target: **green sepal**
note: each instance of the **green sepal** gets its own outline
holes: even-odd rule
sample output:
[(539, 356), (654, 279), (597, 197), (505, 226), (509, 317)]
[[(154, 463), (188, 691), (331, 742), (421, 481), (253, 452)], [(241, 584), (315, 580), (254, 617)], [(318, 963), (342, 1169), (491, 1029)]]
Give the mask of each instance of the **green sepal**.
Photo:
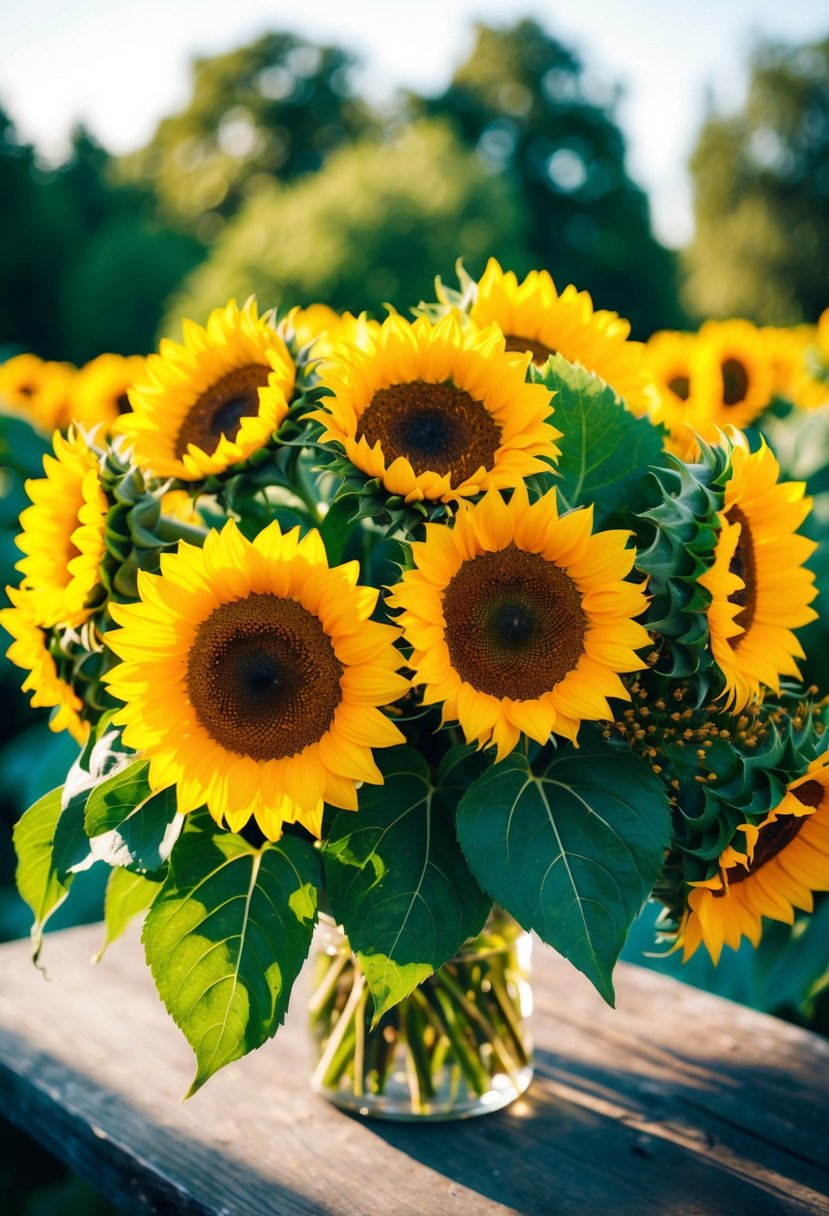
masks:
[(348, 460), (340, 444), (327, 443), (320, 453), (320, 467), (337, 478), (338, 485), (333, 504), (345, 497), (353, 497), (357, 500), (350, 520), (355, 523), (363, 519), (371, 520), (382, 535), (387, 536), (401, 532), (409, 536), (420, 535), (424, 524), (437, 522), (449, 523), (453, 516), (452, 505), (426, 499), (408, 503), (400, 496), (389, 493), (380, 477), (368, 477)]
[(463, 258), (457, 258), (455, 265), (459, 285), (457, 289), (445, 285), (439, 275), (435, 279), (435, 299), (431, 301), (421, 300), (413, 310), (414, 316), (424, 316), (434, 325), (451, 312), (468, 314), (477, 297), (478, 284), (463, 267)]
[(173, 548), (176, 542), (159, 534), (162, 515), (161, 500), (166, 484), (148, 483), (143, 473), (115, 451), (109, 449), (100, 477), (110, 505), (106, 516), (105, 535), (106, 553), (101, 569), (102, 584), (109, 599), (115, 602), (133, 602), (138, 598), (137, 581), (139, 570), (158, 574), (161, 554)]
[[(708, 778), (704, 783), (684, 783), (680, 806), (685, 830), (680, 841), (683, 851), (709, 862), (716, 861), (725, 846), (734, 840), (739, 823), (760, 821), (781, 801), (789, 784), (803, 774), (822, 746), (809, 707), (805, 705), (793, 713), (792, 708), (769, 701), (735, 717), (717, 714), (712, 720), (714, 739), (706, 754), (704, 767)], [(718, 730), (728, 730), (728, 738), (719, 737)]]
[(682, 732), (666, 738), (656, 717), (648, 719), (658, 725), (658, 732), (647, 739), (656, 748), (664, 779), (672, 783), (674, 793), (673, 846), (663, 875), (653, 894), (667, 907), (676, 927), (684, 910), (688, 883), (707, 880), (719, 871), (719, 858), (728, 845), (744, 843), (740, 824), (761, 822), (782, 800), (790, 783), (803, 775), (825, 745), (818, 730), (819, 710), (808, 702), (784, 698), (778, 701), (772, 698), (735, 716), (711, 706), (697, 710), (680, 724), (692, 736), (686, 740)]
[(711, 654), (707, 613), (712, 596), (697, 580), (713, 563), (726, 484), (731, 474), (731, 446), (713, 447), (700, 442), (700, 457), (691, 464), (669, 455), (665, 458), (669, 467), (651, 470), (651, 489), (659, 501), (637, 515), (636, 529), (639, 540), (636, 568), (648, 576), (649, 610), (644, 624), (657, 636), (658, 658), (653, 669), (656, 674), (689, 682), (698, 704), (718, 688), (719, 675)]

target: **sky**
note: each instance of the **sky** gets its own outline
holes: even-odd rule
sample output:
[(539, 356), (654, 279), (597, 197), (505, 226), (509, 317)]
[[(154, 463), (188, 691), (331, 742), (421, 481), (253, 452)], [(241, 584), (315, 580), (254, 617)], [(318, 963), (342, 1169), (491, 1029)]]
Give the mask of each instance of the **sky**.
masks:
[(556, 4), (535, 0), (307, 0), (298, 5), (275, 0), (42, 0), (24, 6), (17, 0), (0, 0), (0, 104), (9, 112), (22, 137), (36, 144), (45, 158), (59, 159), (73, 124), (81, 119), (112, 153), (128, 152), (148, 141), (159, 119), (187, 103), (190, 59), (228, 50), (270, 29), (289, 29), (318, 42), (339, 43), (362, 57), (361, 88), (378, 100), (404, 85), (427, 93), (440, 91), (471, 46), (475, 19), (502, 26), (528, 14), (580, 53), (592, 75), (624, 89), (616, 114), (629, 142), (629, 172), (650, 193), (655, 231), (666, 243), (679, 248), (693, 232), (692, 200), (687, 164), (708, 98), (724, 109), (734, 109), (745, 95), (747, 55), (758, 36), (796, 42), (829, 36), (828, 0), (693, 0), (692, 4), (666, 0), (594, 0)]

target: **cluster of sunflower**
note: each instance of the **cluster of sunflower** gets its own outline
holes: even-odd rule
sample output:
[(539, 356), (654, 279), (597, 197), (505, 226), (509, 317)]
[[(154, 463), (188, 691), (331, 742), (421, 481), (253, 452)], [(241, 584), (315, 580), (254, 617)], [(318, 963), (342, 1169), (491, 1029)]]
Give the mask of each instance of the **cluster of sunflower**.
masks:
[(697, 333), (661, 330), (646, 343), (645, 358), (659, 400), (655, 415), (669, 430), (668, 447), (684, 456), (689, 442), (689, 430), (711, 442), (716, 442), (720, 428), (734, 426), (741, 430), (760, 425), (767, 411), (787, 412), (793, 409), (812, 411), (824, 407), (829, 399), (829, 309), (825, 310), (816, 326), (803, 325), (792, 328), (757, 327), (743, 319), (706, 322)]
[(51, 436), (55, 429), (65, 430), (73, 421), (87, 429), (96, 428), (100, 431), (108, 431), (121, 415), (129, 410), (128, 389), (141, 377), (145, 361), (141, 356), (124, 356), (108, 353), (99, 356), (79, 368), (69, 363), (44, 360), (32, 353), (27, 352), (13, 356), (0, 365), (0, 406), (4, 411), (23, 418), (39, 431)]
[[(83, 746), (66, 783), (28, 810), (16, 827), (20, 890), (35, 912), (34, 942), (80, 870), (101, 862), (112, 867), (104, 910), (110, 939), (145, 909), (144, 945), (160, 994), (198, 1056), (195, 1086), (276, 1032), (322, 907), (344, 926), (378, 1007), (389, 1009), (478, 932), (495, 901), (572, 961), (612, 1001), (612, 971), (631, 924), (650, 895), (665, 905), (661, 932), (689, 957), (702, 942), (716, 959), (724, 946), (759, 940), (764, 916), (788, 921), (829, 886), (829, 769), (819, 700), (798, 685), (801, 649), (793, 631), (813, 619), (812, 542), (799, 533), (810, 508), (801, 483), (782, 481), (772, 449), (732, 428), (675, 448), (648, 351), (629, 337), (629, 324), (572, 286), (559, 293), (546, 271), (519, 280), (492, 261), (477, 284), (465, 276), (405, 318), (338, 315), (319, 305), (274, 316), (232, 302), (149, 357), (128, 389), (129, 408), (107, 422), (58, 434), (22, 520), (20, 582), (1, 621), (15, 639), (9, 657), (29, 672), (25, 686)], [(723, 337), (719, 344), (723, 385), (739, 359)]]

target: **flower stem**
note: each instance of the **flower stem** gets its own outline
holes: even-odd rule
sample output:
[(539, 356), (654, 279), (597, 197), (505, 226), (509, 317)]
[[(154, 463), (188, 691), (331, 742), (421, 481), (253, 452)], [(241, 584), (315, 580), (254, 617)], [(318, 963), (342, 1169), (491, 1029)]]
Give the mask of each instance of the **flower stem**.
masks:
[(155, 533), (160, 540), (167, 543), (174, 543), (180, 539), (201, 547), (209, 532), (208, 528), (190, 524), (170, 516), (161, 515), (155, 529)]
[(355, 970), (353, 988), (337, 1023), (333, 1030), (312, 1078), (312, 1084), (326, 1088), (334, 1088), (348, 1064), (354, 1032), (354, 1016), (361, 1002), (366, 984), (365, 976)]

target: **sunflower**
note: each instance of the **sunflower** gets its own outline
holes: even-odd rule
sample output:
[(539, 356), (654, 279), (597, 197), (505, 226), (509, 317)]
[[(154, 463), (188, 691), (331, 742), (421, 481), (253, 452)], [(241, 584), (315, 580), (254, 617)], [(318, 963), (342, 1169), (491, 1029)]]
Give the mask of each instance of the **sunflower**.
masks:
[(640, 587), (623, 581), (632, 568), (636, 552), (626, 547), (628, 532), (614, 531), (592, 534), (592, 508), (577, 510), (559, 518), (554, 490), (530, 506), (524, 484), (520, 484), (507, 506), (498, 491), (490, 491), (476, 506), (462, 506), (451, 530), (438, 524), (426, 525), (426, 540), (412, 544), (413, 567), (391, 591), (389, 604), (402, 611), (398, 621), (413, 649), (414, 683), (425, 686), (424, 702), (443, 703), (443, 720), (458, 720), (468, 741), (483, 747), (494, 742), (500, 761), (517, 745), (521, 731), (543, 745), (553, 730), (575, 742), (581, 721), (611, 718), (607, 697), (630, 699), (618, 674), (644, 667), (635, 650), (650, 643), (646, 630), (632, 619), (644, 611), (647, 601)]
[(716, 965), (724, 943), (736, 950), (744, 936), (756, 947), (762, 934), (762, 916), (793, 924), (795, 908), (811, 913), (813, 906), (812, 892), (829, 890), (829, 755), (814, 761), (805, 775), (790, 784), (781, 802), (758, 824), (743, 823), (737, 830), (742, 834), (719, 857), (719, 872), (708, 880), (693, 883), (677, 940), (686, 962), (702, 942)]
[(259, 317), (252, 297), (241, 311), (233, 300), (226, 307), (214, 310), (204, 328), (189, 321), (183, 321), (184, 345), (163, 340), (159, 354), (147, 357), (145, 378), (128, 392), (133, 411), (120, 418), (114, 428), (132, 446), (136, 464), (158, 476), (193, 481), (221, 472), (267, 444), (287, 413), (296, 372), (284, 341), (270, 325), (268, 316)]
[(775, 392), (775, 370), (770, 350), (760, 330), (744, 320), (707, 321), (700, 330), (694, 345), (691, 372), (691, 394), (686, 407), (684, 421), (706, 441), (717, 442), (719, 428), (729, 424), (742, 429), (750, 423), (770, 404)]
[(801, 408), (813, 410), (829, 405), (829, 307), (821, 314), (816, 327), (799, 326), (794, 332), (803, 340), (803, 359), (796, 385), (794, 395), (796, 402)]
[(124, 725), (124, 741), (150, 759), (150, 783), (155, 790), (176, 785), (179, 811), (188, 812), (206, 803), (213, 818), (236, 832), (253, 816), (268, 839), (278, 839), (283, 821), (297, 821), (319, 835), (324, 802), (355, 810), (357, 782), (383, 783), (370, 748), (392, 746), (404, 738), (378, 708), (405, 694), (409, 683), (396, 672), (402, 660), (393, 643), (399, 631), (369, 620), (379, 593), (357, 585), (357, 562), (329, 569), (320, 535), (315, 530), (300, 541), (298, 528), (283, 535), (276, 521), (249, 543), (232, 521), (208, 535), (203, 550), (182, 542), (176, 554), (161, 557), (162, 575), (138, 574), (139, 604), (110, 606), (113, 617), (122, 628), (107, 635), (108, 645), (124, 661), (104, 677), (114, 697), (126, 703), (115, 719)]
[(13, 606), (0, 611), (0, 625), (14, 639), (6, 654), (10, 661), (29, 673), (22, 685), (22, 691), (32, 693), (31, 706), (53, 709), (48, 726), (55, 732), (67, 730), (78, 743), (84, 745), (89, 733), (89, 724), (81, 719), (83, 704), (70, 685), (60, 677), (53, 657), (49, 649), (49, 634), (35, 622), (30, 594), (8, 587), (7, 592)]
[(196, 501), (184, 490), (168, 490), (162, 495), (160, 505), (162, 515), (189, 525), (204, 526), (204, 521), (196, 505)]
[(551, 394), (544, 386), (525, 383), (526, 361), (506, 356), (504, 338), (496, 328), (462, 330), (456, 315), (449, 314), (434, 326), (424, 317), (410, 323), (395, 314), (387, 318), (363, 351), (351, 345), (325, 364), (324, 383), (332, 394), (312, 416), (324, 424), (323, 442), (340, 444), (352, 464), (369, 478), (379, 478), (389, 492), (410, 502), (426, 499), (447, 502), (479, 493), (491, 487), (510, 487), (527, 475), (547, 469), (559, 453), (554, 442), (560, 435), (546, 420), (551, 414)]
[(117, 420), (131, 409), (127, 391), (141, 379), (145, 366), (145, 359), (141, 356), (124, 356), (106, 353), (98, 356), (79, 370), (72, 383), (70, 398), (70, 411), (73, 420), (89, 431), (99, 426), (105, 435)]
[(65, 439), (58, 431), (53, 436), (54, 457), (48, 454), (43, 458), (46, 478), (26, 481), (26, 490), (33, 503), (20, 514), (21, 533), (16, 543), (26, 556), (16, 564), (23, 577), (21, 587), (28, 592), (37, 623), (46, 627), (56, 625), (80, 626), (91, 614), (100, 580), (100, 567), (105, 551), (105, 526), (108, 503), (100, 482), (97, 457), (81, 435), (75, 435), (71, 430)]
[(579, 364), (608, 383), (633, 411), (644, 414), (653, 405), (643, 360), (643, 344), (629, 339), (630, 323), (613, 312), (594, 309), (590, 295), (569, 284), (560, 295), (548, 271), (532, 271), (520, 285), (514, 272), (504, 272), (495, 259), (490, 259), (478, 286), (476, 298), (470, 313), (472, 320), (481, 327), (496, 323), (506, 337), (507, 350), (531, 353), (532, 361), (542, 367), (551, 354), (559, 353), (570, 362)]
[(304, 309), (293, 308), (278, 329), (286, 339), (292, 339), (299, 349), (313, 344), (309, 356), (314, 360), (326, 358), (339, 352), (346, 343), (353, 344), (365, 350), (368, 339), (376, 337), (380, 329), (380, 323), (369, 319), (365, 312), (356, 317), (348, 311), (340, 314), (324, 304), (314, 304)]
[(742, 436), (733, 431), (732, 473), (725, 489), (723, 510), (718, 515), (720, 526), (712, 564), (697, 581), (712, 594), (708, 615), (712, 654), (725, 679), (724, 698), (735, 714), (758, 697), (762, 684), (779, 692), (781, 676), (801, 677), (795, 660), (805, 656), (792, 631), (816, 619), (816, 613), (808, 606), (815, 597), (814, 574), (802, 566), (817, 546), (796, 532), (810, 511), (811, 500), (804, 498), (804, 482), (778, 483), (779, 465), (765, 442), (752, 454)]
[(0, 364), (0, 407), (24, 417), (35, 427), (48, 434), (67, 425), (70, 418), (69, 401), (71, 384), (76, 371), (71, 364), (45, 361), (30, 353), (23, 353)]
[(660, 402), (658, 418), (673, 429), (683, 422), (688, 401), (691, 394), (691, 369), (695, 338), (693, 334), (674, 331), (660, 331), (652, 336), (645, 345), (644, 362), (656, 386)]

